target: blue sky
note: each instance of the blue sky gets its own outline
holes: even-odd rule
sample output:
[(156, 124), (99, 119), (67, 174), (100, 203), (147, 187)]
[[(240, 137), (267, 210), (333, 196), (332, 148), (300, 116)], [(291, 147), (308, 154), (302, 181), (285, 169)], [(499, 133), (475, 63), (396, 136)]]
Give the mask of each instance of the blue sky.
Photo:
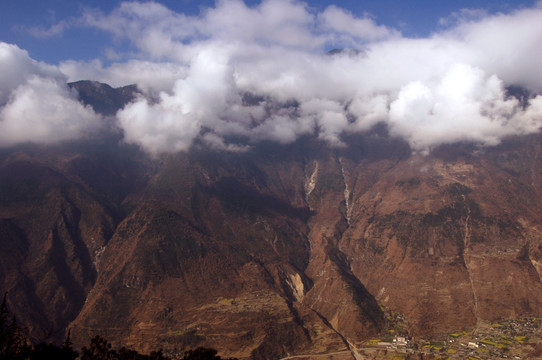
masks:
[[(103, 57), (104, 48), (112, 44), (111, 35), (100, 30), (87, 27), (73, 27), (60, 34), (46, 38), (37, 38), (27, 31), (33, 28), (47, 28), (67, 19), (80, 17), (87, 9), (99, 9), (108, 14), (122, 2), (115, 0), (80, 1), (74, 0), (2, 0), (0, 4), (0, 41), (17, 44), (18, 46), (27, 50), (33, 58), (50, 63), (55, 63), (68, 59), (82, 60)], [(482, 0), (379, 0), (366, 1), (344, 0), (311, 0), (305, 2), (316, 12), (320, 12), (331, 4), (348, 10), (358, 17), (368, 13), (379, 24), (399, 30), (406, 37), (424, 37), (441, 28), (439, 20), (463, 9), (481, 9), (489, 13), (504, 12), (533, 5), (536, 1), (528, 0), (500, 1)], [(177, 12), (193, 15), (199, 14), (202, 9), (214, 6), (215, 0), (159, 0), (158, 2)], [(251, 6), (261, 2), (254, 0), (248, 0), (244, 2)], [(113, 46), (121, 46), (117, 41)]]

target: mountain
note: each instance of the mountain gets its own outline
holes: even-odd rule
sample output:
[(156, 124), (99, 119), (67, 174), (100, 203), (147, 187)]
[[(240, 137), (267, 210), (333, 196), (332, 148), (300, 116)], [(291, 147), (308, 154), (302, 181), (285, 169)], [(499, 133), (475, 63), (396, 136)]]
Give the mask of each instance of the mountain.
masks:
[[(482, 149), (468, 143), (440, 147), (428, 155), (413, 154), (405, 142), (390, 137), (383, 127), (367, 134), (345, 138), (346, 148), (333, 148), (310, 136), (288, 145), (261, 143), (242, 153), (218, 152), (195, 146), (189, 151), (150, 159), (137, 148), (123, 143), (119, 134), (104, 134), (87, 140), (46, 147), (27, 145), (0, 150), (0, 290), (9, 292), (10, 305), (36, 342), (48, 337), (61, 340), (67, 328), (78, 345), (98, 333), (117, 345), (129, 346), (142, 351), (162, 348), (172, 353), (200, 345), (216, 347), (223, 355), (257, 359), (277, 359), (291, 354), (328, 353), (349, 349), (353, 356), (362, 342), (383, 332), (389, 325), (391, 312), (404, 318), (409, 336), (431, 336), (461, 329), (471, 329), (485, 322), (542, 314), (542, 198), (541, 135), (509, 138), (498, 146)], [(131, 100), (137, 91), (134, 87), (115, 89), (92, 81), (69, 84), (79, 92), (81, 100), (108, 116)]]
[(140, 93), (135, 85), (130, 85), (117, 88), (113, 88), (107, 84), (101, 83), (94, 81), (83, 80), (70, 83), (67, 85), (78, 92), (79, 99), (84, 103), (92, 106), (95, 111), (103, 115), (113, 115), (122, 107), (133, 100), (136, 95)]

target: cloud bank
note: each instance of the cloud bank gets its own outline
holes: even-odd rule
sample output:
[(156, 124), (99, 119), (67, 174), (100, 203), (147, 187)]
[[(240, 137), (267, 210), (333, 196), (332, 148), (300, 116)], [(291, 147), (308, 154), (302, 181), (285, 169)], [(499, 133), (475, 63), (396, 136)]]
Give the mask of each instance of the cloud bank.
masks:
[(57, 68), (32, 60), (25, 51), (16, 46), (0, 42), (0, 72), (2, 76), (0, 83), (0, 146), (5, 147), (27, 142), (49, 144), (79, 138), (97, 129), (100, 125), (101, 119), (91, 108), (83, 106), (77, 99), (77, 94), (71, 91), (66, 84), (66, 78)]
[[(495, 15), (466, 10), (452, 15), (453, 24), (426, 38), (404, 38), (399, 31), (379, 24), (369, 16), (358, 17), (344, 9), (332, 5), (319, 13), (303, 2), (294, 0), (265, 0), (257, 6), (250, 7), (240, 0), (222, 0), (196, 17), (177, 13), (156, 2), (125, 2), (109, 14), (89, 9), (75, 23), (107, 32), (118, 41), (128, 42), (132, 48), (126, 53), (110, 51), (111, 65), (105, 66), (98, 60), (87, 62), (65, 61), (58, 68), (72, 80), (95, 79), (117, 86), (135, 83), (148, 95), (128, 105), (116, 115), (127, 142), (138, 144), (151, 154), (187, 150), (197, 140), (215, 149), (242, 150), (248, 144), (266, 140), (289, 143), (304, 135), (313, 135), (334, 146), (344, 146), (341, 139), (344, 134), (368, 131), (377, 123), (385, 122), (391, 134), (405, 139), (414, 151), (427, 152), (441, 144), (468, 141), (486, 145), (496, 145), (506, 136), (538, 132), (542, 124), (542, 96), (533, 97), (525, 108), (517, 99), (507, 96), (506, 85), (520, 85), (537, 94), (542, 92), (542, 8), (536, 7)], [(7, 98), (11, 99), (2, 111), (2, 116), (24, 90), (15, 91), (16, 86), (34, 86), (29, 80), (14, 77)], [(86, 118), (78, 107), (83, 124), (96, 123), (91, 117)], [(348, 50), (325, 54), (332, 48)], [(231, 139), (243, 139), (240, 144)]]

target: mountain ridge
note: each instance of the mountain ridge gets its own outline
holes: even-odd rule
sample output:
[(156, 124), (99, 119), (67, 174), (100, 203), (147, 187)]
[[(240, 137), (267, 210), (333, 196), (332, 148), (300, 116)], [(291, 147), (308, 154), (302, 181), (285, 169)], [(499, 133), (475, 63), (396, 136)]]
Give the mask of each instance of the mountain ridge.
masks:
[[(221, 152), (201, 148), (151, 159), (136, 147), (122, 143), (119, 134), (47, 147), (27, 145), (0, 151), (0, 179), (1, 291), (9, 290), (11, 306), (26, 325), (35, 342), (41, 340), (51, 328), (57, 340), (70, 328), (75, 342), (84, 343), (98, 332), (114, 344), (127, 345), (143, 351), (160, 347), (173, 351), (202, 344), (222, 349), (227, 356), (271, 360), (290, 354), (350, 349), (384, 330), (387, 322), (382, 308), (404, 315), (410, 336), (422, 336), (475, 327), (478, 322), (542, 314), (542, 241), (539, 235), (542, 228), (540, 134), (511, 137), (498, 146), (479, 149), (469, 144), (445, 145), (426, 155), (412, 154), (406, 142), (387, 136), (384, 128), (362, 135), (345, 137), (345, 148), (331, 148), (319, 140), (308, 137), (286, 145), (263, 143), (241, 153)], [(117, 89), (95, 82), (77, 82), (69, 85), (78, 90), (82, 101), (107, 117), (128, 103), (136, 93), (134, 86)]]

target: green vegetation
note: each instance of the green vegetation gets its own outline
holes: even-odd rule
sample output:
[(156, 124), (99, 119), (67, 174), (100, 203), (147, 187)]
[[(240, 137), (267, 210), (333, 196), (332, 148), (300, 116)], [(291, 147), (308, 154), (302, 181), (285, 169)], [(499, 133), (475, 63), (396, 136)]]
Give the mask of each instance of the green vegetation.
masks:
[(379, 345), (377, 344), (383, 340), (380, 339), (372, 339), (368, 341), (365, 344), (365, 346), (369, 347)]
[(222, 305), (233, 305), (235, 303), (235, 299), (223, 298), (224, 299), (220, 299), (219, 302)]
[(483, 339), (479, 342), (482, 344), (489, 345), (503, 350), (507, 348), (506, 344), (501, 342), (502, 343), (497, 343), (493, 341), (485, 339)]
[(458, 332), (450, 334), (449, 336), (453, 338), (456, 338), (467, 335), (467, 332), (463, 331), (459, 332)]
[[(542, 320), (535, 317), (530, 317), (506, 320), (489, 324), (482, 324), (475, 329), (458, 331), (437, 338), (423, 339), (409, 338), (406, 326), (406, 322), (401, 314), (388, 311), (381, 306), (387, 321), (387, 326), (381, 334), (381, 338), (374, 338), (365, 342), (361, 350), (364, 355), (374, 356), (376, 350), (381, 359), (399, 359), (403, 358), (410, 359), (418, 358), (456, 360), (472, 359), (487, 360), (499, 358), (525, 358), (539, 352), (537, 347), (542, 334)], [(399, 342), (398, 337), (407, 337), (407, 343)]]
[(522, 344), (529, 339), (525, 336), (515, 336), (514, 338), (518, 343)]
[(498, 344), (492, 341), (488, 340), (481, 340), (480, 343), (496, 347), (498, 346)]

